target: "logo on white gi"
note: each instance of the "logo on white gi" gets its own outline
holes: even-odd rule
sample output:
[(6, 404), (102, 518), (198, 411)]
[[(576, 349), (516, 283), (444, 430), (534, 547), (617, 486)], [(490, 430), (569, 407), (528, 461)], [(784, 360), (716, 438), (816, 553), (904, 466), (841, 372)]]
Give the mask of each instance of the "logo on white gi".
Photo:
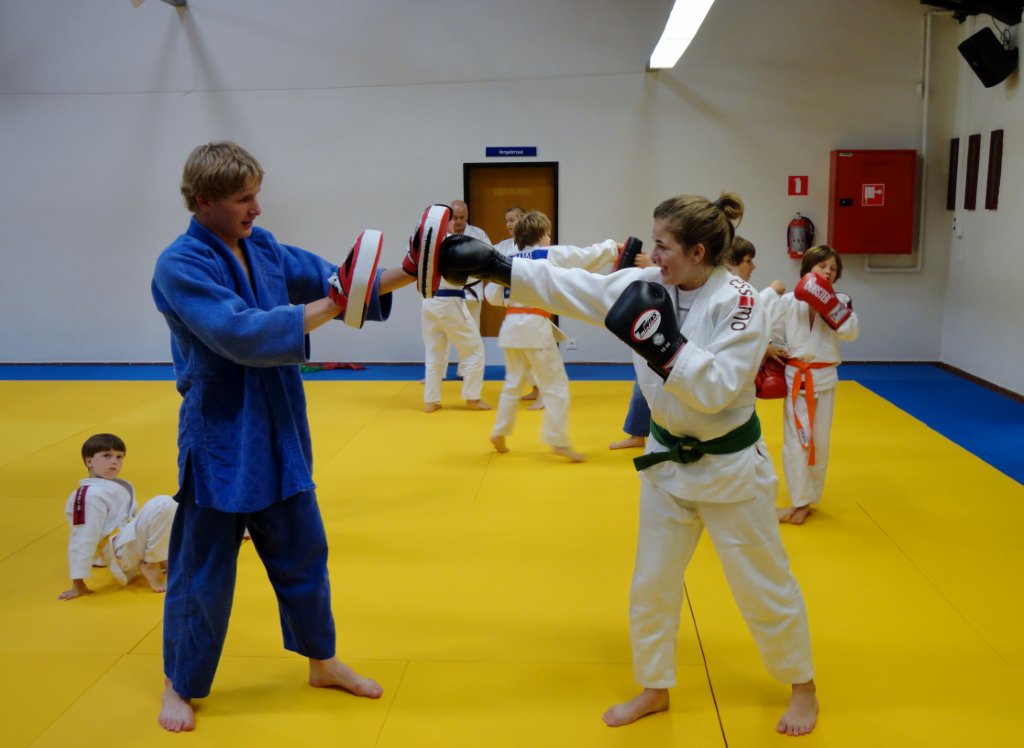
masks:
[(648, 309), (637, 317), (633, 325), (632, 334), (633, 339), (639, 341), (644, 341), (650, 338), (656, 334), (661, 322), (661, 313), (656, 309)]

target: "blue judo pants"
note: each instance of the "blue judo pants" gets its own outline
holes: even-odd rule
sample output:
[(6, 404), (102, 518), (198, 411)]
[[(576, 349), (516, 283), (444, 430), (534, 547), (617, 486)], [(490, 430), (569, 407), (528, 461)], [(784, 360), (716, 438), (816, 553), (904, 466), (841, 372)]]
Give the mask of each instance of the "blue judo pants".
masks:
[(634, 381), (629, 407), (623, 427), (623, 431), (631, 436), (637, 436), (648, 437), (650, 430), (651, 412), (638, 383)]
[(335, 655), (335, 632), (327, 567), (327, 541), (321, 516), (313, 490), (276, 503), (255, 513), (228, 513), (197, 506), (191, 496), (181, 495), (170, 537), (164, 623), (164, 668), (175, 692), (184, 698), (203, 698), (209, 694), (227, 632), (235, 584), (238, 553), (246, 527), (264, 565), (278, 601), (285, 648), (312, 659), (329, 659)]

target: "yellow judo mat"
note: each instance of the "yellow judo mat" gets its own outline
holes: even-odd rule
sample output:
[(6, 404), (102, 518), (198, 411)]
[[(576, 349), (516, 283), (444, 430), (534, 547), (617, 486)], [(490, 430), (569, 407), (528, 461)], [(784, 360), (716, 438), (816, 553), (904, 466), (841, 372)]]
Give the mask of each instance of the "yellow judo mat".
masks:
[[(460, 408), (458, 382), (445, 382), (443, 411), (421, 413), (422, 386), (415, 382), (307, 382), (319, 499), (327, 528), (339, 657), (385, 687), (380, 701), (306, 686), (306, 660), (283, 650), (273, 592), (251, 544), (242, 545), (232, 624), (211, 696), (197, 702), (197, 731), (171, 735), (159, 729), (162, 597), (138, 581), (121, 589), (103, 568), (89, 580), (97, 594), (61, 603), (56, 596), (68, 586), (65, 501), (84, 473), (78, 448), (92, 432), (114, 432), (129, 447), (124, 473), (142, 499), (176, 490), (177, 395), (171, 382), (26, 382), (0, 381), (0, 501), (5, 529), (0, 535), (0, 660), (6, 689), (0, 704), (0, 746), (292, 746), (328, 744), (347, 748), (685, 746), (755, 747), (788, 744), (853, 747), (1024, 746), (1023, 487), (856, 383), (842, 382), (838, 391), (830, 471), (824, 503), (802, 527), (783, 525), (782, 535), (808, 604), (821, 709), (817, 730), (805, 738), (778, 737), (773, 729), (790, 691), (766, 675), (706, 537), (691, 564), (678, 654), (679, 679), (669, 711), (614, 730), (600, 722), (604, 708), (638, 693), (629, 658), (628, 594), (635, 544), (638, 480), (630, 462), (639, 450), (609, 451), (607, 445), (620, 437), (630, 382), (573, 382), (569, 425), (574, 447), (589, 459), (574, 465), (551, 455), (539, 440), (541, 413), (521, 410), (508, 454), (495, 454), (488, 440), (495, 413)], [(781, 474), (781, 400), (758, 404), (764, 432)], [(496, 403), (500, 382), (486, 382), (484, 398)]]

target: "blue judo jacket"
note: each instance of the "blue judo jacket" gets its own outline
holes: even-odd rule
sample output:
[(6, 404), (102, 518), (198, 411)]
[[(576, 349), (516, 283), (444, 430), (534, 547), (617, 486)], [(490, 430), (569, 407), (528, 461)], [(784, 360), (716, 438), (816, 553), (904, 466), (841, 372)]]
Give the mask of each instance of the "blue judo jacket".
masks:
[[(178, 442), (179, 494), (191, 493), (197, 505), (229, 512), (253, 512), (302, 492), (313, 490), (311, 444), (304, 391), (298, 365), (308, 360), (309, 340), (304, 332), (303, 305), (327, 295), (327, 279), (338, 267), (303, 249), (279, 243), (270, 232), (255, 226), (250, 237), (243, 240), (252, 278), (251, 285), (235, 256), (221, 240), (193, 218), (187, 230), (162, 252), (157, 261), (152, 284), (153, 298), (169, 327), (177, 388), (183, 399), (180, 409)], [(390, 316), (391, 295), (378, 296), (379, 272), (367, 318), (380, 321)]]

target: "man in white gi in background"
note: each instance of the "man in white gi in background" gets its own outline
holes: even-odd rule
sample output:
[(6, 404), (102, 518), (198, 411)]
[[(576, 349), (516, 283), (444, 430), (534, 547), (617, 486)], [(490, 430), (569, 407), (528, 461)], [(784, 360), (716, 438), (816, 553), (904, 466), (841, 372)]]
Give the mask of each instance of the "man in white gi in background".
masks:
[[(481, 294), (482, 285), (476, 282), (473, 289), (453, 285), (442, 279), (440, 288), (433, 298), (423, 300), (421, 311), (421, 330), (425, 348), (424, 412), (431, 413), (441, 408), (441, 384), (447, 371), (449, 348), (454, 346), (458, 359), (458, 375), (463, 381), (461, 395), (470, 410), (490, 410), (491, 406), (480, 398), (485, 370), (485, 347), (480, 332), (480, 314), (482, 302), (475, 294)], [(490, 245), (490, 239), (482, 229), (468, 224), (468, 207), (462, 199), (451, 202), (451, 219), (448, 225), (450, 233), (471, 236)]]

